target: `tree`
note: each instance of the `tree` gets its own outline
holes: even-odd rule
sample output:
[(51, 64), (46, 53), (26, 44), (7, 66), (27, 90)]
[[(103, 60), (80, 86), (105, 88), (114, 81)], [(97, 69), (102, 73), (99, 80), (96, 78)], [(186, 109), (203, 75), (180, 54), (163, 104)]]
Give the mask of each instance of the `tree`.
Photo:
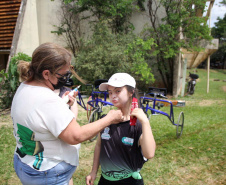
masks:
[(218, 61), (223, 64), (222, 67), (223, 68), (225, 69), (226, 67), (226, 13), (222, 19), (218, 17), (217, 20), (218, 20), (215, 24), (215, 26), (211, 29), (211, 33), (214, 38), (218, 38), (219, 40), (219, 47), (217, 51), (211, 56), (211, 62), (218, 62)]
[[(138, 3), (142, 10), (142, 4), (144, 0), (140, 0), (136, 1), (132, 0), (108, 0), (104, 1), (96, 0), (98, 1), (88, 0), (61, 0), (65, 3), (62, 7), (62, 18), (61, 25), (57, 26), (57, 31), (52, 32), (60, 35), (64, 34), (70, 48), (74, 54), (76, 62), (76, 69), (81, 77), (89, 81), (100, 78), (109, 78), (114, 73), (118, 71), (125, 72), (129, 72), (135, 76), (145, 84), (154, 81), (154, 77), (149, 66), (148, 66), (147, 62), (151, 47), (153, 44), (153, 39), (150, 38), (145, 41), (133, 34), (132, 35), (133, 26), (129, 21), (131, 15), (134, 10), (138, 10), (138, 6), (134, 5), (134, 3)], [(80, 28), (79, 25), (82, 20), (88, 20), (92, 30), (93, 28), (92, 36), (83, 41), (79, 40), (79, 29), (72, 29), (75, 27)], [(73, 14), (76, 19), (73, 22)]]
[(92, 14), (90, 16), (84, 15), (82, 19), (86, 19), (91, 17), (95, 18), (99, 21), (103, 20), (107, 21), (107, 22), (113, 33), (119, 33), (121, 32), (128, 33), (132, 28), (133, 30), (133, 26), (129, 21), (131, 15), (134, 10), (138, 9), (138, 6), (134, 6), (134, 2), (138, 2), (141, 7), (141, 5), (143, 0), (137, 0), (139, 1), (131, 0), (94, 0), (96, 1), (90, 0), (63, 0), (64, 4), (74, 3), (76, 4), (76, 8), (72, 10), (76, 13), (80, 13), (88, 11)]
[(207, 40), (211, 40), (211, 36), (208, 35), (210, 31), (204, 17), (198, 17), (196, 14), (197, 10), (203, 10), (205, 6), (205, 1), (201, 0), (176, 0), (178, 1), (170, 0), (148, 0), (148, 8), (151, 26), (147, 28), (144, 32), (146, 38), (154, 38), (156, 44), (153, 48), (156, 55), (157, 67), (158, 71), (160, 74), (165, 87), (167, 86), (168, 92), (172, 92), (173, 88), (174, 70), (178, 63), (178, 55), (180, 52), (180, 48), (185, 48), (189, 50), (200, 50), (199, 42), (204, 39)]
[(25, 61), (29, 62), (31, 61), (31, 57), (23, 53), (18, 53), (18, 54), (12, 57), (9, 65), (9, 69), (7, 73), (3, 70), (0, 73), (0, 109), (5, 109), (10, 107), (12, 103), (13, 98), (16, 92), (16, 91), (20, 84), (19, 79), (19, 74), (17, 69), (17, 65), (19, 61)]
[(223, 1), (219, 3), (223, 5), (226, 6), (226, 0), (221, 0)]
[(115, 34), (111, 33), (105, 22), (100, 22), (97, 24), (95, 24), (92, 37), (86, 41), (78, 54), (76, 60), (76, 64), (75, 68), (79, 71), (79, 75), (83, 78), (91, 82), (95, 79), (101, 79), (110, 78), (111, 75), (117, 72), (126, 72), (132, 74), (135, 78), (142, 82), (137, 86), (140, 86), (154, 81), (154, 77), (151, 71), (151, 68), (147, 65), (146, 59), (150, 54), (151, 47), (153, 44), (153, 38), (145, 41), (137, 36), (131, 32), (127, 34)]
[(53, 26), (57, 29), (55, 31), (51, 31), (51, 33), (54, 33), (58, 35), (59, 36), (63, 36), (63, 37), (74, 56), (75, 57), (77, 56), (77, 52), (78, 52), (82, 44), (82, 41), (83, 35), (81, 31), (81, 25), (82, 19), (80, 14), (78, 10), (79, 8), (76, 3), (70, 3), (66, 4), (62, 2), (61, 5), (61, 11), (59, 11), (59, 13), (60, 25), (55, 25)]

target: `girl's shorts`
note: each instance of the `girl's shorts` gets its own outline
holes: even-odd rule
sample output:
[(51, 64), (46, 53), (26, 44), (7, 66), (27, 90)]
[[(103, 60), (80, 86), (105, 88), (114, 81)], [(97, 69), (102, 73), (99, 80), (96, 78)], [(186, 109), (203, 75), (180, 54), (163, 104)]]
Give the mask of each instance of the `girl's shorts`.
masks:
[(102, 175), (99, 181), (98, 185), (144, 185), (143, 179), (138, 179), (140, 180), (135, 179), (132, 177), (127, 178), (122, 180), (116, 181), (112, 181), (106, 180)]
[(26, 164), (22, 162), (21, 161), (19, 157), (15, 154), (14, 155), (14, 168), (17, 175), (21, 181), (23, 185), (54, 185), (58, 184), (63, 185), (68, 185), (69, 181), (76, 169), (76, 167), (64, 162), (60, 162), (59, 164), (52, 168), (48, 170), (44, 171), (38, 171), (32, 168)]

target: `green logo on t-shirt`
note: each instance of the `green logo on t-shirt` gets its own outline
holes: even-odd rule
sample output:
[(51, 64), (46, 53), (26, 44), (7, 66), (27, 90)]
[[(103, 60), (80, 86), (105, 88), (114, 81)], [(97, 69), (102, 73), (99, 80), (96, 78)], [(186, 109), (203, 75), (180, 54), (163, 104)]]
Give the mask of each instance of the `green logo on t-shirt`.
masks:
[(104, 129), (104, 133), (102, 133), (101, 137), (102, 139), (109, 140), (110, 139), (110, 135), (108, 134), (110, 129), (107, 127)]
[(123, 136), (122, 141), (125, 145), (129, 145), (132, 146), (134, 141), (134, 139), (132, 138), (124, 137)]

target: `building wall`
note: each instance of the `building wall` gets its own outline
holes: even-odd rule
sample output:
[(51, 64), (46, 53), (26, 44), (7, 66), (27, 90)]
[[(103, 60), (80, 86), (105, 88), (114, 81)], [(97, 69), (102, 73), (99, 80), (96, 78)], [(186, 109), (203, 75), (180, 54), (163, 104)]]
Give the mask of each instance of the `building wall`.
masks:
[[(135, 28), (134, 32), (138, 34), (139, 33), (142, 31), (145, 26), (151, 26), (151, 25), (148, 9), (148, 3), (147, 1), (145, 2), (144, 3), (145, 10), (143, 11), (139, 11), (133, 12), (132, 17), (131, 15), (131, 20), (130, 20), (132, 24), (133, 24)], [(160, 7), (158, 9), (158, 21), (161, 22), (161, 17), (162, 19), (165, 15), (165, 11), (164, 8)], [(152, 8), (156, 8), (156, 6), (157, 5), (153, 4), (154, 7)]]
[(47, 42), (54, 42), (62, 45), (65, 46), (64, 42), (63, 42), (54, 34), (50, 32), (54, 30), (53, 24), (54, 25), (58, 24), (57, 13), (59, 11), (60, 5), (61, 0), (49, 1), (51, 0), (27, 0), (26, 8), (22, 26), (18, 42), (17, 47), (16, 53), (21, 52), (22, 52), (30, 56), (31, 56), (35, 48), (36, 48), (41, 44)]
[(59, 18), (60, 12), (60, 7), (62, 0), (56, 0), (52, 1), (48, 0), (36, 0), (37, 2), (37, 16), (38, 22), (37, 20), (38, 25), (39, 37), (39, 44), (41, 44), (47, 42), (53, 42), (62, 44), (65, 46), (64, 42), (60, 38), (56, 36), (57, 35), (50, 32), (54, 30), (55, 30), (54, 25), (58, 25), (60, 20), (60, 16)]
[[(17, 47), (16, 53), (21, 52), (25, 53), (31, 56), (35, 48), (41, 44), (47, 42), (54, 42), (66, 47), (66, 44), (63, 38), (56, 35), (50, 32), (56, 30), (55, 25), (59, 25), (60, 21), (61, 7), (60, 9), (61, 4), (61, 0), (56, 0), (52, 1), (48, 0), (27, 0), (26, 8), (20, 35)], [(148, 14), (147, 2), (144, 3), (145, 11), (141, 11), (134, 12), (131, 18), (131, 23), (133, 23), (136, 29), (133, 31), (136, 33), (140, 33), (146, 24), (150, 26), (150, 22)], [(83, 31), (85, 37), (89, 36), (91, 31), (88, 23), (89, 22), (83, 21), (81, 27), (83, 28), (82, 33)], [(161, 14), (163, 17), (163, 11)]]

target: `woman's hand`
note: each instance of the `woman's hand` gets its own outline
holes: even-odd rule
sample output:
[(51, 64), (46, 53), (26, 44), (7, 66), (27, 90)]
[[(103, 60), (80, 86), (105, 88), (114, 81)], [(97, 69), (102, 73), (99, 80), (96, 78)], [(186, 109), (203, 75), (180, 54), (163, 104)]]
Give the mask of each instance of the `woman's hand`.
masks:
[(74, 104), (76, 100), (76, 96), (78, 95), (78, 91), (74, 92), (76, 91), (73, 91), (73, 96), (70, 96), (69, 93), (71, 92), (67, 91), (63, 94), (62, 98), (64, 98), (67, 94), (69, 98), (69, 100), (67, 104), (69, 105), (69, 107), (73, 106), (73, 104)]
[(122, 122), (124, 119), (123, 115), (121, 111), (122, 110), (110, 110), (106, 116), (106, 117), (111, 120), (109, 120), (111, 124), (116, 124)]

